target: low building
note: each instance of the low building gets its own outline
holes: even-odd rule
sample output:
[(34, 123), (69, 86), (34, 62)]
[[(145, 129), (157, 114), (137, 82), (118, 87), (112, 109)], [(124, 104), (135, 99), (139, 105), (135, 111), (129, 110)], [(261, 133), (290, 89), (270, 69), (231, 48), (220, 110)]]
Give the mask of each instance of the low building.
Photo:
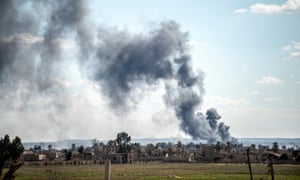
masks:
[(39, 160), (38, 154), (37, 154), (30, 150), (25, 150), (22, 155), (22, 159), (25, 161), (35, 161)]
[(104, 160), (107, 159), (111, 160), (112, 163), (133, 163), (134, 155), (133, 153), (117, 153), (113, 154), (103, 154), (101, 158)]

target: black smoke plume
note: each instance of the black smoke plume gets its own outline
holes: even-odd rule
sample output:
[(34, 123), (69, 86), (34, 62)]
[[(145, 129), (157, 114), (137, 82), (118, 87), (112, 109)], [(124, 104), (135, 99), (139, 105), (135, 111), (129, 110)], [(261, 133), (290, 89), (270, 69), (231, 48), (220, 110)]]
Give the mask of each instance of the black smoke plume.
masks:
[(216, 129), (218, 124), (218, 120), (222, 118), (221, 117), (216, 110), (217, 109), (212, 108), (210, 109), (208, 109), (206, 113), (206, 118), (208, 121), (211, 128), (211, 129), (215, 130)]
[[(208, 109), (205, 115), (198, 112), (204, 92), (203, 81), (203, 73), (194, 71), (192, 67), (192, 61), (189, 49), (189, 34), (182, 31), (179, 24), (172, 20), (162, 22), (155, 25), (146, 32), (139, 34), (132, 34), (127, 31), (93, 24), (89, 16), (88, 1), (78, 0), (52, 1), (32, 1), (2, 0), (0, 7), (0, 99), (7, 99), (9, 92), (13, 89), (20, 92), (20, 99), (16, 102), (23, 108), (27, 108), (37, 96), (45, 96), (50, 98), (52, 103), (56, 105), (57, 111), (62, 111), (70, 105), (65, 90), (67, 85), (62, 80), (65, 76), (64, 71), (69, 68), (61, 65), (67, 62), (77, 63), (80, 68), (81, 75), (98, 84), (102, 92), (108, 97), (111, 108), (117, 112), (126, 111), (142, 97), (138, 92), (146, 89), (150, 86), (155, 86), (160, 83), (164, 83), (166, 92), (164, 99), (167, 106), (174, 109), (176, 116), (180, 121), (180, 128), (195, 139), (205, 139), (210, 142), (221, 141), (228, 141), (232, 139), (229, 132), (229, 126), (217, 122), (221, 118), (215, 109)], [(57, 124), (61, 124), (55, 115), (49, 114), (50, 120)], [(12, 104), (9, 97), (7, 104)]]
[(177, 23), (173, 21), (161, 23), (159, 28), (152, 31), (145, 35), (134, 35), (132, 36), (125, 32), (117, 32), (113, 33), (101, 31), (98, 35), (98, 38), (102, 40), (102, 45), (98, 48), (97, 55), (97, 60), (99, 61), (99, 65), (95, 72), (97, 72), (95, 77), (102, 85), (106, 94), (110, 97), (113, 106), (121, 107), (125, 107), (131, 95), (131, 91), (138, 87), (143, 88), (143, 85), (148, 84), (154, 84), (161, 80), (166, 80), (174, 78), (174, 56), (184, 50), (183, 45), (187, 43), (187, 35), (181, 32)]

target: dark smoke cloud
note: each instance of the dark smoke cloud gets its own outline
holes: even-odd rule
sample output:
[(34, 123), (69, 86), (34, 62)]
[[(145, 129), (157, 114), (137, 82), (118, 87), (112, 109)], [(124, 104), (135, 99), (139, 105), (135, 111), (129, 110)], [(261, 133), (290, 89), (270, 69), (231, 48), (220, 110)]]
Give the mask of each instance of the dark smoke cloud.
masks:
[(224, 124), (224, 122), (220, 122), (222, 123), (219, 123), (218, 128), (218, 134), (220, 135), (222, 142), (235, 141), (236, 141), (235, 139), (231, 137), (229, 130), (230, 127)]
[(3, 0), (1, 1), (0, 12), (0, 37), (3, 37), (8, 36), (12, 34), (28, 32), (26, 33), (36, 33), (38, 29), (37, 28), (39, 25), (38, 17), (32, 12), (28, 11), (20, 11), (19, 8), (23, 7), (29, 1)]
[(206, 119), (208, 120), (210, 127), (214, 130), (216, 129), (218, 124), (218, 120), (222, 118), (221, 117), (216, 110), (217, 109), (212, 108), (210, 109), (208, 109), (206, 113), (206, 117), (207, 115)]
[[(7, 103), (7, 108), (16, 108), (20, 110), (30, 110), (39, 97), (44, 97), (56, 108), (53, 113), (49, 112), (47, 121), (51, 122), (57, 126), (65, 127), (55, 113), (61, 113), (62, 118), (72, 105), (67, 93), (67, 84), (64, 80), (68, 62), (78, 65), (82, 77), (87, 78), (100, 86), (101, 91), (107, 96), (111, 109), (118, 111), (126, 111), (142, 97), (141, 93), (137, 93), (160, 83), (164, 84), (166, 93), (164, 97), (164, 101), (168, 107), (174, 109), (176, 116), (180, 121), (181, 130), (195, 139), (207, 139), (210, 143), (219, 140), (224, 142), (232, 139), (229, 132), (229, 127), (222, 123), (218, 123), (220, 116), (215, 109), (207, 110), (206, 116), (197, 111), (201, 104), (204, 92), (203, 79), (203, 73), (194, 71), (192, 67), (192, 61), (189, 49), (189, 36), (187, 32), (183, 32), (177, 22), (171, 20), (159, 23), (146, 32), (139, 34), (132, 34), (127, 31), (93, 24), (88, 12), (87, 1), (81, 0), (49, 1), (32, 1), (2, 0), (0, 7), (0, 99)], [(18, 94), (18, 100), (13, 99), (14, 94)], [(46, 105), (45, 111), (50, 108)]]
[[(113, 106), (126, 106), (127, 101), (130, 93), (133, 89), (144, 84), (154, 84), (158, 81), (173, 78), (174, 74), (174, 67), (173, 66), (174, 56), (184, 50), (183, 44), (186, 44), (187, 40), (187, 34), (181, 32), (177, 23), (173, 21), (161, 23), (159, 29), (150, 32), (146, 35), (139, 35), (131, 36), (125, 32), (110, 33), (101, 31), (98, 37), (104, 42), (98, 51), (97, 56), (100, 65), (98, 70), (97, 68), (96, 79), (102, 83), (104, 90), (110, 98)], [(111, 43), (114, 38), (116, 42)]]
[[(23, 123), (16, 123), (15, 125), (27, 123), (32, 124), (33, 128), (28, 132), (40, 132), (44, 128), (37, 128), (37, 124), (50, 124), (55, 127), (59, 131), (63, 132), (67, 129), (58, 126), (61, 123), (53, 123), (53, 118), (56, 113), (61, 113), (60, 116), (64, 115), (62, 111), (68, 107), (69, 103), (68, 97), (65, 91), (65, 85), (63, 79), (63, 71), (61, 66), (64, 59), (62, 51), (62, 45), (73, 31), (77, 31), (72, 29), (81, 23), (81, 15), (83, 6), (82, 1), (26, 1), (5, 0), (0, 2), (0, 93), (1, 119), (3, 126), (17, 119)], [(1, 129), (1, 133), (12, 127), (8, 125), (7, 129)], [(44, 123), (36, 122), (32, 119), (38, 119)], [(42, 134), (32, 134), (31, 136), (38, 136)], [(5, 119), (6, 115), (11, 118)]]
[(165, 101), (167, 105), (174, 107), (177, 116), (181, 121), (181, 129), (185, 132), (190, 135), (195, 139), (206, 139), (210, 143), (214, 143), (217, 141), (225, 142), (234, 141), (229, 132), (229, 126), (225, 126), (223, 122), (218, 124), (218, 120), (222, 118), (221, 117), (214, 108), (208, 109), (206, 113), (206, 117), (201, 113), (197, 113), (197, 109), (201, 105), (202, 101), (202, 97), (204, 93), (203, 81), (203, 77), (202, 73), (195, 74), (191, 67), (191, 60), (188, 56), (184, 55), (174, 61), (179, 65), (174, 79), (178, 82), (172, 85), (167, 85), (166, 88), (167, 95), (165, 97)]
[(78, 36), (81, 41), (83, 33), (76, 33), (82, 30), (84, 24), (83, 20), (87, 12), (87, 8), (84, 2), (80, 0), (71, 1), (73, 0), (66, 0), (64, 1), (53, 1), (45, 2), (48, 8), (48, 11), (50, 15), (46, 20), (48, 22), (43, 35), (44, 39), (42, 46), (41, 55), (40, 54), (41, 60), (39, 70), (38, 82), (40, 89), (48, 89), (51, 85), (51, 77), (57, 75), (57, 70), (55, 67), (57, 61), (61, 61), (61, 53), (62, 49), (59, 47), (58, 43), (60, 39), (66, 38), (66, 34), (70, 35), (73, 33)]
[[(18, 58), (23, 55), (24, 51), (18, 51), (18, 49), (24, 49), (25, 47), (29, 49), (28, 47), (24, 46), (24, 42), (22, 36), (22, 32), (24, 36), (27, 35), (23, 33), (35, 34), (37, 32), (37, 28), (39, 24), (36, 17), (33, 13), (29, 12), (23, 12), (18, 10), (18, 7), (22, 7), (27, 2), (25, 1), (2, 0), (0, 7), (0, 82), (4, 82), (6, 79), (11, 77), (10, 72), (13, 71), (14, 73), (21, 72), (16, 69), (19, 63), (24, 64), (26, 69), (28, 67), (30, 72), (30, 62), (27, 66), (23, 62), (28, 60), (25, 55), (23, 58), (26, 59), (22, 62), (19, 61)], [(12, 83), (9, 81), (5, 83)]]

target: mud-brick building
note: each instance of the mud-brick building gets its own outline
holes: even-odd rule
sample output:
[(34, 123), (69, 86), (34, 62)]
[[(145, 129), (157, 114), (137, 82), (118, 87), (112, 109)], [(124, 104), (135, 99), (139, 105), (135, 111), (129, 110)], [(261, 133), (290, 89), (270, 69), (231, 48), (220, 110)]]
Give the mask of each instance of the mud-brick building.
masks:
[(39, 158), (38, 154), (33, 152), (34, 151), (29, 150), (25, 150), (22, 155), (21, 158), (22, 159), (25, 161), (38, 161), (39, 159)]
[(111, 160), (112, 163), (133, 163), (134, 161), (135, 154), (133, 153), (115, 153), (113, 154), (103, 154), (101, 158), (104, 160), (107, 159)]

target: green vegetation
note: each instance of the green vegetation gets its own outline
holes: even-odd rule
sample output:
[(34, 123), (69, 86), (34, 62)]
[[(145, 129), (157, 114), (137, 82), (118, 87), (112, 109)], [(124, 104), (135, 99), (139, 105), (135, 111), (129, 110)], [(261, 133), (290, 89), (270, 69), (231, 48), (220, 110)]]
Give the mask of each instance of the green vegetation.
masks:
[[(19, 157), (20, 157), (24, 150), (24, 148), (20, 138), (18, 137), (14, 137), (16, 138), (11, 141), (9, 135), (5, 135), (3, 139), (2, 137), (0, 140), (0, 178), (3, 180), (13, 179), (15, 177), (14, 174), (21, 166), (22, 164), (22, 162), (18, 162)], [(3, 178), (2, 176), (3, 172), (3, 168), (6, 166), (10, 168), (4, 173)]]
[[(142, 180), (178, 179), (199, 180), (222, 179), (249, 180), (248, 168), (246, 164), (225, 164), (203, 163), (169, 163), (151, 162), (144, 164), (112, 164), (111, 175), (111, 179), (120, 180), (131, 180), (135, 179)], [(20, 180), (33, 179), (103, 179), (104, 175), (104, 165), (92, 165), (70, 166), (59, 166), (49, 165), (47, 166), (22, 166), (16, 173), (17, 177), (15, 178)], [(300, 165), (274, 165), (275, 175), (275, 179), (295, 180), (300, 179)], [(267, 166), (264, 164), (253, 164), (252, 166), (254, 175), (254, 179), (268, 179), (272, 178), (267, 173)]]

